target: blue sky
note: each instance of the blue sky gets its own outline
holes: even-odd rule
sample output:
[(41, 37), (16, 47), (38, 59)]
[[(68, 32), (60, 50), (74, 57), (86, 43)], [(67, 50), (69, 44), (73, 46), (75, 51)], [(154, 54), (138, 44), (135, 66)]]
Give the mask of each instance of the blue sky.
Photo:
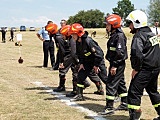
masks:
[[(117, 2), (120, 0), (0, 0), (0, 12), (1, 10), (0, 17), (0, 27), (2, 26), (13, 27), (11, 26), (19, 27), (20, 25), (24, 25), (28, 27), (32, 26), (39, 27), (45, 26), (47, 21), (50, 20), (54, 21), (55, 23), (59, 25), (60, 20), (63, 19), (67, 19), (70, 17), (68, 16), (73, 16), (79, 12), (77, 11), (84, 10), (97, 9), (106, 14), (107, 13), (112, 13), (112, 8), (117, 7)], [(134, 5), (136, 9), (142, 9), (146, 10), (149, 4), (149, 0), (130, 0)]]

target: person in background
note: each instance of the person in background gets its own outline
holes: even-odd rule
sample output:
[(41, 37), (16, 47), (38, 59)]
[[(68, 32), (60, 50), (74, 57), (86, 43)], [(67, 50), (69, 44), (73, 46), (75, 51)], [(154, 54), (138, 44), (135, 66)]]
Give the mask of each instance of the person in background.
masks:
[[(48, 66), (48, 57), (49, 55), (48, 55), (50, 52), (50, 57), (51, 65), (52, 66), (51, 70), (53, 70), (55, 66), (55, 62), (54, 49), (54, 41), (53, 41), (51, 36), (49, 35), (48, 31), (45, 30), (45, 27), (44, 27), (40, 30), (39, 30), (37, 34), (36, 34), (39, 39), (43, 42), (43, 47), (44, 59), (42, 68), (47, 68)], [(52, 21), (48, 21), (47, 24), (47, 25), (53, 23)]]
[(1, 31), (2, 33), (2, 43), (5, 43), (6, 41), (6, 31), (4, 27), (3, 27)]
[[(59, 44), (57, 39), (55, 39), (56, 49), (57, 47), (56, 60), (54, 70), (58, 70), (59, 66)], [(60, 23), (61, 27), (58, 31), (57, 35), (59, 33), (60, 35), (60, 32), (61, 28), (65, 26), (67, 23), (68, 22), (64, 19), (62, 19)], [(61, 36), (62, 38), (62, 35)]]
[[(115, 14), (111, 14), (106, 17), (105, 18), (106, 29), (109, 34), (110, 32), (110, 37), (107, 43), (107, 52), (105, 57), (109, 62), (110, 66), (109, 67), (109, 71), (108, 78), (106, 86), (106, 105), (104, 110), (105, 111), (100, 114), (109, 115), (114, 114), (114, 111), (117, 110), (128, 110), (127, 105), (127, 89), (125, 81), (124, 73), (125, 69), (125, 61), (128, 57), (126, 44), (127, 40), (127, 39), (124, 33), (121, 28), (121, 18), (119, 15)], [(121, 103), (115, 110), (114, 105), (114, 100), (117, 95), (121, 98)]]
[(141, 115), (141, 106), (140, 108), (141, 102), (141, 98), (143, 95), (143, 90), (145, 89), (149, 95), (152, 104), (156, 111), (159, 116), (159, 117), (152, 119), (155, 120), (160, 120), (160, 95), (157, 89), (158, 83), (158, 77), (160, 70), (160, 49), (159, 42), (156, 35), (155, 37), (155, 35), (147, 25), (147, 15), (142, 11), (138, 10), (134, 10), (128, 15), (126, 19), (128, 20), (129, 24), (129, 28), (131, 29), (131, 33), (134, 34), (132, 41), (131, 48), (131, 55), (130, 59), (132, 68), (132, 80), (131, 80), (128, 92), (128, 104), (130, 120), (139, 120)]
[(14, 43), (13, 37), (14, 39), (14, 30), (12, 28), (10, 31), (10, 40), (8, 41), (13, 41)]
[(156, 35), (159, 36), (160, 36), (160, 29), (158, 28), (159, 26), (159, 22), (157, 21), (154, 22), (154, 27), (151, 27), (152, 32)]

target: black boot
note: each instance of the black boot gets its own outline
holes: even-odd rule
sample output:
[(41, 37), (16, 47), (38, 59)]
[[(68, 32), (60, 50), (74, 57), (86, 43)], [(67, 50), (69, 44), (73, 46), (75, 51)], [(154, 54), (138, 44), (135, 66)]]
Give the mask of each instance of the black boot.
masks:
[(103, 87), (101, 83), (102, 82), (97, 82), (96, 84), (95, 82), (97, 89), (97, 91), (93, 92), (95, 93), (93, 94), (104, 95), (104, 92)]
[(84, 101), (83, 92), (83, 88), (81, 87), (77, 87), (77, 94), (74, 98), (73, 96), (73, 100), (72, 98), (71, 101)]
[(69, 92), (71, 93), (66, 94), (66, 97), (73, 97), (77, 95), (77, 82), (73, 81), (72, 80), (73, 87), (73, 91)]
[(106, 100), (106, 104), (105, 108), (103, 112), (100, 112), (101, 115), (110, 115), (114, 114), (114, 110), (113, 103), (114, 105), (114, 100)]
[(66, 81), (65, 77), (61, 78), (60, 77), (60, 82), (58, 87), (52, 91), (56, 92), (60, 92), (65, 91), (65, 79)]
[(129, 109), (129, 112), (130, 120), (140, 120), (141, 113), (142, 113), (141, 109), (137, 110), (133, 109)]
[(128, 111), (128, 107), (127, 103), (123, 103), (123, 102), (115, 109), (117, 110), (121, 110)]

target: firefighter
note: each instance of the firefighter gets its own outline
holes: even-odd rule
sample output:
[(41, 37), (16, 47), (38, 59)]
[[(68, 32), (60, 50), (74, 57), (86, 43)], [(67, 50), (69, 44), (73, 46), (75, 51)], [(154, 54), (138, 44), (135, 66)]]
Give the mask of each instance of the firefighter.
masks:
[[(62, 39), (58, 39), (59, 49), (59, 75), (60, 81), (59, 86), (55, 89), (52, 91), (59, 92), (65, 91), (65, 83), (66, 79), (65, 76), (69, 69), (70, 67), (72, 71), (72, 73), (73, 81), (72, 79), (73, 87), (73, 91), (76, 91), (77, 72), (76, 68), (77, 69), (75, 64), (73, 64), (73, 59), (71, 55), (71, 47), (70, 43), (72, 42), (71, 36), (67, 32), (70, 27), (70, 25), (67, 25), (62, 28), (61, 28), (60, 32), (62, 35)], [(72, 93), (73, 95), (74, 97), (74, 92)]]
[[(70, 67), (72, 71), (72, 77), (73, 91), (70, 93), (65, 95), (68, 97), (73, 97), (77, 94), (76, 90), (77, 82), (77, 76), (79, 65), (77, 65), (78, 63), (78, 58), (74, 55), (76, 55), (75, 43), (68, 32), (70, 28), (70, 25), (65, 25), (67, 26), (62, 27), (60, 31), (61, 34), (58, 33), (60, 32), (52, 33), (54, 32), (50, 33), (53, 35), (54, 33), (54, 39), (57, 39), (59, 46), (59, 62), (60, 60), (59, 69), (59, 77), (60, 81), (59, 82), (59, 86), (55, 89), (52, 91), (56, 92), (60, 92), (65, 91), (65, 85), (66, 77), (65, 77)], [(90, 74), (89, 78), (95, 83), (97, 87), (97, 92), (96, 90), (95, 94), (104, 94), (102, 85), (100, 81), (100, 79), (94, 79), (94, 74), (90, 73)], [(85, 88), (90, 86), (89, 82), (86, 79), (84, 82)], [(53, 30), (54, 28), (56, 32), (57, 26), (54, 26), (54, 23), (53, 25)], [(48, 26), (52, 27), (51, 25)], [(61, 36), (62, 34), (62, 38)]]
[[(100, 114), (105, 114), (105, 115), (109, 114), (113, 114), (115, 110), (122, 110), (127, 110), (127, 90), (125, 81), (124, 76), (125, 65), (125, 61), (128, 57), (127, 52), (126, 42), (127, 40), (125, 35), (121, 28), (121, 18), (120, 16), (115, 14), (112, 14), (106, 17), (105, 17), (106, 31), (110, 33), (110, 37), (107, 43), (107, 52), (105, 57), (109, 62), (110, 65), (109, 68), (108, 80), (106, 86), (106, 103), (105, 110)], [(118, 94), (121, 99), (121, 104), (115, 109), (114, 106), (114, 99)]]
[(134, 10), (136, 11), (133, 11), (128, 15), (127, 20), (129, 20), (129, 28), (131, 29), (130, 33), (134, 34), (132, 41), (131, 48), (131, 55), (130, 59), (132, 68), (132, 79), (129, 87), (128, 94), (128, 106), (129, 110), (130, 120), (136, 120), (140, 119), (141, 113), (141, 107), (140, 109), (141, 101), (141, 96), (142, 98), (144, 88), (146, 89), (147, 93), (148, 93), (152, 104), (157, 112), (159, 116), (159, 117), (152, 119), (155, 120), (160, 120), (160, 96), (159, 92), (157, 90), (158, 77), (160, 68), (160, 51), (159, 42), (157, 38), (155, 35), (147, 25), (147, 17), (145, 13), (139, 10)]
[(94, 74), (94, 78), (95, 80), (99, 78), (97, 74), (100, 73), (101, 70), (100, 69), (101, 67), (104, 76), (103, 77), (107, 79), (107, 72), (105, 68), (104, 60), (103, 56), (103, 52), (102, 50), (97, 43), (92, 38), (88, 37), (88, 36), (87, 32), (86, 34), (83, 27), (79, 23), (76, 23), (72, 24), (70, 29), (70, 33), (72, 36), (72, 37), (76, 42), (76, 53), (78, 57), (80, 65), (78, 72), (77, 80), (78, 78), (77, 85), (77, 95), (71, 100), (75, 101), (79, 101), (84, 100), (83, 93), (84, 85), (83, 81), (89, 76), (91, 72), (93, 76)]

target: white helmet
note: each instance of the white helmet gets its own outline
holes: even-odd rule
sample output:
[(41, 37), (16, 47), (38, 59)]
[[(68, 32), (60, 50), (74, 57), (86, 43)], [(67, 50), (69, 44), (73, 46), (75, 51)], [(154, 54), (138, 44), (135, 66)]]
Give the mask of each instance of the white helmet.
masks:
[(146, 14), (142, 11), (138, 10), (135, 10), (133, 11), (128, 15), (126, 19), (132, 21), (133, 23), (134, 28), (139, 28), (147, 26), (147, 18)]

